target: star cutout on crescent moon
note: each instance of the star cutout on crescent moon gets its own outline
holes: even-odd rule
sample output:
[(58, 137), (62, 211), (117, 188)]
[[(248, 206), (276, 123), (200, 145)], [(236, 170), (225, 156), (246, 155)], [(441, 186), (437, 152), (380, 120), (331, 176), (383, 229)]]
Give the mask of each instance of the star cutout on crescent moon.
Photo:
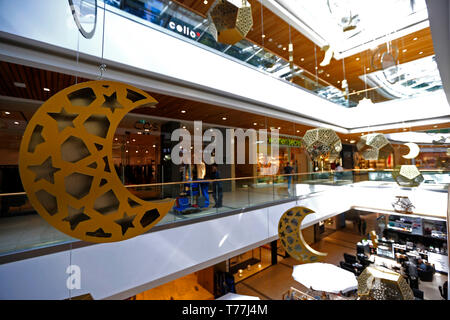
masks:
[(136, 216), (137, 215), (131, 216), (127, 216), (126, 212), (124, 212), (124, 217), (118, 220), (115, 220), (115, 223), (119, 224), (121, 226), (122, 230), (122, 235), (123, 235), (127, 232), (128, 228), (134, 228), (133, 221)]
[(90, 218), (88, 215), (84, 214), (84, 209), (86, 208), (82, 207), (81, 209), (77, 209), (70, 206), (68, 206), (68, 216), (62, 220), (69, 222), (71, 230), (75, 230), (79, 223), (84, 222), (82, 221), (90, 220)]
[(65, 110), (64, 106), (62, 110), (60, 113), (50, 113), (49, 111), (48, 115), (54, 119), (57, 123), (59, 132), (63, 131), (65, 128), (70, 127), (74, 128), (74, 126), (73, 122), (78, 116), (78, 114), (69, 113)]
[(54, 184), (54, 173), (62, 169), (54, 167), (53, 168), (51, 156), (50, 158), (49, 156), (41, 165), (38, 165), (28, 166), (28, 169), (34, 172), (36, 176), (34, 182), (36, 182), (42, 179), (44, 179), (53, 184)]
[(119, 104), (119, 103), (117, 100), (117, 95), (115, 91), (114, 93), (109, 96), (105, 95), (105, 94), (103, 95), (105, 100), (105, 101), (102, 106), (102, 107), (109, 108), (113, 114), (116, 109), (123, 109), (123, 106)]

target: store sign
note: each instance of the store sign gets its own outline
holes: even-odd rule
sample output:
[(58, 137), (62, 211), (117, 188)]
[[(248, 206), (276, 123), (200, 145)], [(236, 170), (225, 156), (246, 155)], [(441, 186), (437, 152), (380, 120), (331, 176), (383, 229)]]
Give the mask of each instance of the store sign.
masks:
[[(279, 145), (289, 146), (294, 147), (302, 147), (303, 144), (302, 140), (296, 139), (286, 138), (280, 137), (279, 140)], [(270, 144), (272, 143), (272, 139), (270, 136), (268, 139), (268, 143)]]
[(188, 26), (177, 24), (175, 22), (171, 21), (170, 23), (169, 21), (169, 28), (174, 31), (178, 31), (177, 32), (190, 37), (193, 39), (195, 39), (201, 35), (199, 32), (196, 32), (190, 29)]

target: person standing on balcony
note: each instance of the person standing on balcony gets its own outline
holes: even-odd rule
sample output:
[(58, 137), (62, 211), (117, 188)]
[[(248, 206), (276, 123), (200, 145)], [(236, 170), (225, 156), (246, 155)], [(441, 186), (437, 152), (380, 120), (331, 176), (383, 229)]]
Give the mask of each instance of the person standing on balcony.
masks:
[[(223, 191), (222, 182), (220, 181), (217, 181), (213, 182), (213, 196), (215, 203), (214, 208), (218, 208), (222, 207)], [(217, 164), (213, 164), (212, 167), (212, 175), (211, 179), (214, 180), (220, 179), (220, 173), (219, 173)]]
[(287, 177), (288, 185), (288, 193), (291, 194), (291, 190), (292, 178), (291, 174), (293, 173), (294, 168), (292, 167), (290, 162), (287, 162), (286, 166), (284, 168), (284, 174), (289, 175), (285, 177)]

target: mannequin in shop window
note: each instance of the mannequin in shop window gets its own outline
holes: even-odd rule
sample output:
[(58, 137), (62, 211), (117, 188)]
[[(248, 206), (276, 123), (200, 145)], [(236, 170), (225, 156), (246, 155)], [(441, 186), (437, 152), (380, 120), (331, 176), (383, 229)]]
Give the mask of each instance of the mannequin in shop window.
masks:
[[(214, 208), (218, 208), (222, 207), (223, 193), (222, 181), (216, 181), (214, 182), (213, 183), (213, 197), (215, 201), (215, 203)], [(211, 180), (215, 180), (220, 179), (220, 173), (219, 173), (217, 164), (213, 164), (212, 167), (212, 173)]]

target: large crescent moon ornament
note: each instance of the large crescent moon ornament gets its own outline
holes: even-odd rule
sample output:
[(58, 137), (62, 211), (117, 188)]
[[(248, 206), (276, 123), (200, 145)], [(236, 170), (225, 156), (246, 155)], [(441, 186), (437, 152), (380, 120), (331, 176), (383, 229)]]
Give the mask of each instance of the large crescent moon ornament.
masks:
[(409, 153), (405, 155), (402, 156), (403, 158), (408, 159), (415, 159), (419, 154), (420, 153), (420, 149), (418, 145), (414, 143), (407, 143), (403, 145), (407, 146), (409, 149)]
[(115, 171), (112, 155), (112, 147), (114, 134), (122, 118), (131, 110), (138, 107), (155, 105), (157, 101), (143, 91), (125, 84), (109, 81), (90, 81), (71, 86), (55, 94), (39, 108), (28, 123), (20, 146), (19, 163), (20, 176), (25, 190), (32, 205), (43, 218), (58, 230), (72, 237), (90, 242), (113, 242), (132, 238), (147, 231), (162, 219), (173, 206), (173, 200), (167, 200), (148, 202), (141, 200), (125, 188)]
[(304, 239), (300, 228), (303, 220), (307, 215), (314, 213), (314, 211), (305, 207), (294, 207), (285, 212), (280, 219), (278, 228), (279, 238), (285, 250), (295, 259), (304, 263), (310, 263), (319, 261), (324, 258), (328, 254), (316, 251), (307, 244)]

